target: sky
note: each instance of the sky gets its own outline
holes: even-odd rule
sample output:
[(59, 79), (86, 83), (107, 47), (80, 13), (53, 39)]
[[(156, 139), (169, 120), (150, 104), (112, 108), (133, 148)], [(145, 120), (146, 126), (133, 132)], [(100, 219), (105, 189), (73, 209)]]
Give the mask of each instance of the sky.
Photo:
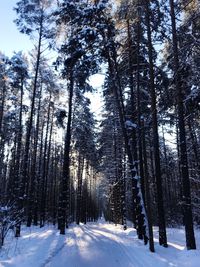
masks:
[[(33, 49), (33, 44), (27, 35), (21, 34), (17, 28), (16, 24), (13, 22), (17, 17), (16, 13), (13, 9), (16, 5), (19, 0), (0, 0), (0, 35), (1, 39), (0, 44), (0, 51), (10, 58), (13, 54), (13, 52), (23, 51), (25, 53)], [(98, 74), (91, 77), (90, 81), (93, 87), (97, 88), (97, 92), (95, 95), (87, 94), (91, 101), (91, 110), (97, 114), (100, 113), (102, 104), (100, 96), (100, 88), (103, 83), (104, 79), (103, 75)]]
[(17, 52), (22, 50), (23, 52), (27, 52), (27, 50), (32, 50), (33, 46), (28, 36), (25, 35), (20, 33), (19, 32), (16, 25), (13, 21), (13, 20), (17, 18), (16, 13), (13, 9), (16, 4), (19, 0), (0, 0), (0, 35), (1, 39), (0, 44), (0, 51), (4, 53), (6, 54), (4, 55), (10, 56), (13, 54), (13, 50)]

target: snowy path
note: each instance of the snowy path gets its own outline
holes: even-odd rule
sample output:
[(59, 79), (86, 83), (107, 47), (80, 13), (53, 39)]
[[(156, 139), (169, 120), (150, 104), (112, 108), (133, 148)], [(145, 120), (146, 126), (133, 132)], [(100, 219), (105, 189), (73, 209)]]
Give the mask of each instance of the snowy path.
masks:
[[(157, 252), (153, 254), (149, 252), (148, 247), (143, 245), (143, 242), (138, 240), (134, 229), (130, 228), (124, 232), (121, 227), (105, 223), (100, 223), (96, 224), (90, 223), (91, 224), (77, 226), (73, 224), (67, 232), (66, 236), (60, 236), (58, 231), (52, 227), (48, 227), (41, 229), (32, 227), (31, 231), (25, 228), (21, 238), (20, 237), (16, 243), (16, 239), (10, 238), (0, 254), (0, 267), (79, 267), (168, 267), (199, 267), (200, 257), (200, 251), (187, 251), (184, 247), (184, 230), (168, 229), (169, 249), (160, 247), (156, 241), (155, 247)], [(198, 231), (197, 239), (199, 242), (200, 234)]]

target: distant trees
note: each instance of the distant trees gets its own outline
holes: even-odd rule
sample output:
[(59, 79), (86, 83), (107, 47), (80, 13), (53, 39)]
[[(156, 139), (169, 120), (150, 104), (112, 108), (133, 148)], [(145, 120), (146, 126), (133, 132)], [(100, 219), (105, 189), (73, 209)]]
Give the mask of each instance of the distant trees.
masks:
[[(125, 230), (127, 228), (126, 207), (126, 184), (127, 186), (126, 177), (127, 173), (124, 173), (125, 167), (127, 165), (127, 161), (124, 162), (126, 155), (123, 147), (124, 145), (119, 119), (119, 115), (116, 106), (114, 101), (113, 103), (113, 95), (109, 93), (109, 87), (104, 89), (105, 104), (103, 118), (101, 124), (100, 123), (101, 131), (99, 137), (99, 142), (100, 146), (99, 150), (99, 154), (101, 161), (101, 171), (104, 175), (107, 181), (107, 186), (106, 193), (107, 203), (104, 208), (105, 218), (112, 221), (116, 224), (122, 224)], [(105, 83), (105, 87), (109, 85), (108, 78)]]

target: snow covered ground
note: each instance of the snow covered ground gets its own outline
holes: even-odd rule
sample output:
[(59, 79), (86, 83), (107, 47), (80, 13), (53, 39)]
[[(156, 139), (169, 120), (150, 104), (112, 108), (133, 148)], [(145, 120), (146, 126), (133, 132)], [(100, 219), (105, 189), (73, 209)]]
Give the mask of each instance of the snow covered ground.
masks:
[(196, 231), (197, 250), (189, 251), (185, 249), (184, 229), (168, 229), (168, 234), (169, 248), (160, 247), (158, 244), (158, 238), (157, 229), (155, 229), (155, 245), (156, 253), (149, 252), (148, 247), (143, 245), (143, 242), (137, 239), (135, 230), (131, 227), (124, 232), (121, 226), (116, 226), (102, 221), (98, 223), (90, 223), (86, 225), (72, 225), (65, 236), (59, 235), (59, 231), (51, 226), (40, 229), (39, 227), (23, 228), (22, 235), (18, 240), (11, 236), (6, 241), (5, 245), (0, 252), (0, 266), (11, 267), (17, 266), (22, 267), (113, 267), (200, 267), (200, 232)]

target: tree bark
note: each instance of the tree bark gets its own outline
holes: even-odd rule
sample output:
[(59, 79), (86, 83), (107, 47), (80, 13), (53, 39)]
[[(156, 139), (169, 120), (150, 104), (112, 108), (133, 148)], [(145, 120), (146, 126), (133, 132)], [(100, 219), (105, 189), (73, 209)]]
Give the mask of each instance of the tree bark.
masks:
[[(28, 180), (29, 155), (30, 145), (31, 133), (33, 124), (33, 120), (35, 105), (35, 101), (37, 88), (37, 84), (39, 71), (40, 60), (41, 54), (41, 49), (43, 30), (43, 15), (41, 18), (40, 24), (39, 35), (37, 51), (37, 55), (35, 73), (33, 85), (33, 93), (31, 103), (31, 110), (27, 128), (25, 143), (25, 148), (23, 160), (22, 175), (22, 177), (20, 187), (20, 201), (19, 208), (17, 209), (21, 210), (24, 208), (25, 204), (25, 199), (28, 197), (25, 195), (26, 187), (29, 181)], [(17, 230), (16, 232), (17, 236), (20, 236), (20, 225), (17, 225)]]
[[(122, 96), (122, 91), (120, 79), (117, 67), (116, 54), (116, 52), (113, 43), (111, 50), (112, 51), (108, 51), (108, 62), (110, 74), (111, 80), (112, 78), (113, 87), (116, 103), (118, 108), (119, 116), (120, 123), (125, 144), (126, 152), (128, 157), (128, 161), (129, 165), (132, 184), (133, 199), (133, 203), (136, 214), (137, 228), (138, 238), (140, 239), (144, 239), (145, 244), (147, 244), (148, 240), (148, 238), (146, 234), (146, 227), (144, 217), (145, 219), (144, 207), (142, 204), (142, 200), (140, 194), (139, 196), (138, 177), (137, 167), (135, 164), (134, 158), (133, 158), (130, 146), (130, 144), (125, 123), (124, 110), (124, 106)], [(107, 33), (111, 36), (113, 35), (111, 34)]]
[(62, 176), (62, 180), (61, 184), (62, 186), (60, 191), (59, 210), (59, 222), (60, 234), (65, 234), (65, 227), (68, 227), (68, 218), (67, 218), (69, 211), (68, 212), (69, 200), (69, 191), (70, 171), (70, 152), (71, 136), (71, 132), (72, 112), (72, 103), (74, 88), (74, 83), (73, 70), (70, 71), (69, 84), (69, 93), (68, 110), (68, 114), (67, 129), (65, 137), (64, 154), (63, 171)]
[(194, 235), (193, 222), (192, 210), (191, 203), (190, 182), (188, 168), (187, 149), (186, 142), (185, 119), (184, 112), (183, 97), (184, 99), (180, 72), (180, 68), (178, 50), (178, 42), (177, 37), (176, 22), (174, 6), (174, 0), (169, 0), (171, 15), (172, 33), (173, 49), (175, 80), (177, 99), (178, 120), (179, 136), (180, 160), (180, 165), (182, 180), (182, 208), (185, 227), (186, 239), (186, 243), (187, 249), (196, 249), (196, 244)]
[(163, 199), (162, 180), (161, 175), (160, 158), (159, 143), (158, 126), (157, 113), (156, 96), (154, 80), (154, 76), (153, 55), (153, 50), (151, 34), (150, 17), (149, 13), (150, 15), (149, 1), (147, 0), (145, 2), (146, 13), (147, 33), (148, 44), (147, 42), (148, 47), (149, 67), (150, 82), (149, 87), (150, 85), (151, 103), (152, 122), (153, 128), (153, 144), (154, 152), (155, 174), (156, 179), (157, 195), (157, 203), (158, 213), (159, 235), (159, 244), (165, 246), (163, 247), (167, 247), (166, 225), (165, 221), (165, 217)]

